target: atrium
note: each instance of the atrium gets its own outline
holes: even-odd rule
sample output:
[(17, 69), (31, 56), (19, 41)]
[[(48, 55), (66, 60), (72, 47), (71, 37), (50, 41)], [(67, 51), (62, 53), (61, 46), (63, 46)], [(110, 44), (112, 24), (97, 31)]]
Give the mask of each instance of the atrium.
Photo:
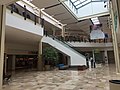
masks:
[(119, 90), (120, 88), (120, 29), (119, 25), (120, 19), (120, 0), (0, 0), (0, 32), (1, 36), (0, 49), (0, 90)]

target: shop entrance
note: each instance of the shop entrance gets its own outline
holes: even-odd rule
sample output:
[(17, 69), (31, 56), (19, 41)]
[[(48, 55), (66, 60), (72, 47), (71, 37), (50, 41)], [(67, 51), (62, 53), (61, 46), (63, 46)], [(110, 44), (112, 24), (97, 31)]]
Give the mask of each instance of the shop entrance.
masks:
[(15, 62), (16, 60), (15, 64), (15, 68), (16, 70), (25, 69), (36, 69), (37, 67), (37, 59), (38, 61), (37, 55), (16, 55), (16, 57)]

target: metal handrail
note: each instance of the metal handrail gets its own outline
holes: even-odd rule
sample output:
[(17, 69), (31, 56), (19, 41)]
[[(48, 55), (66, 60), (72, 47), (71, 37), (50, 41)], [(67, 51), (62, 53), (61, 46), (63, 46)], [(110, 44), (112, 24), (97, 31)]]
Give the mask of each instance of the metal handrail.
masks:
[(63, 41), (58, 39), (54, 36), (50, 35), (47, 36), (53, 38), (53, 40), (54, 40), (60, 43), (73, 51), (83, 57), (86, 58), (86, 57), (78, 52), (72, 48), (71, 47), (69, 44)]
[[(15, 12), (16, 13), (24, 17), (25, 21), (27, 19), (29, 19), (35, 22), (35, 26), (36, 24), (37, 23), (41, 24), (43, 27), (44, 25), (43, 26), (42, 23), (43, 19), (42, 18), (38, 16), (26, 9), (26, 8), (25, 4), (23, 8), (21, 5), (20, 5), (16, 3), (14, 4), (12, 4), (6, 7), (11, 10), (11, 13)], [(40, 23), (39, 22), (40, 19)], [(24, 15), (23, 16), (23, 14), (24, 14)]]

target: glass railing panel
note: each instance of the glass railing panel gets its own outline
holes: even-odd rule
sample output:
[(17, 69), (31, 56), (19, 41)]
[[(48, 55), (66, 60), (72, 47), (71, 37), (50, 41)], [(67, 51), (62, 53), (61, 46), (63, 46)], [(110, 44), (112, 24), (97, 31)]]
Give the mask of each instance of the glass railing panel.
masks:
[(26, 7), (23, 7), (16, 3), (14, 4), (12, 4), (6, 7), (11, 10), (11, 13), (16, 13), (24, 17), (25, 21), (27, 19), (33, 20), (31, 21), (34, 21), (35, 26), (37, 22), (38, 23), (41, 24), (40, 21), (41, 23), (41, 18), (33, 13), (26, 9)]
[(48, 36), (50, 37), (54, 40), (60, 43), (74, 52), (85, 58), (85, 56), (81, 54), (72, 48), (71, 49), (71, 45), (65, 42), (64, 41), (62, 38), (58, 38), (54, 36), (50, 35)]
[(102, 39), (91, 40), (90, 38), (79, 36), (66, 36), (64, 40), (67, 42), (84, 42), (97, 43), (108, 43), (112, 42), (112, 38), (108, 38)]

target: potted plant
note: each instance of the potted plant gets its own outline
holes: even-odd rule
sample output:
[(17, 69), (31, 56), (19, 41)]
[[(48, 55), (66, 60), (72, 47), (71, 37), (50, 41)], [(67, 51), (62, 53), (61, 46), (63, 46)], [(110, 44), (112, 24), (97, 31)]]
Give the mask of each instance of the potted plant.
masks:
[(50, 70), (51, 65), (52, 66), (55, 66), (58, 62), (58, 54), (56, 50), (57, 49), (55, 49), (51, 47), (46, 47), (43, 51), (43, 60), (45, 67), (46, 70)]

